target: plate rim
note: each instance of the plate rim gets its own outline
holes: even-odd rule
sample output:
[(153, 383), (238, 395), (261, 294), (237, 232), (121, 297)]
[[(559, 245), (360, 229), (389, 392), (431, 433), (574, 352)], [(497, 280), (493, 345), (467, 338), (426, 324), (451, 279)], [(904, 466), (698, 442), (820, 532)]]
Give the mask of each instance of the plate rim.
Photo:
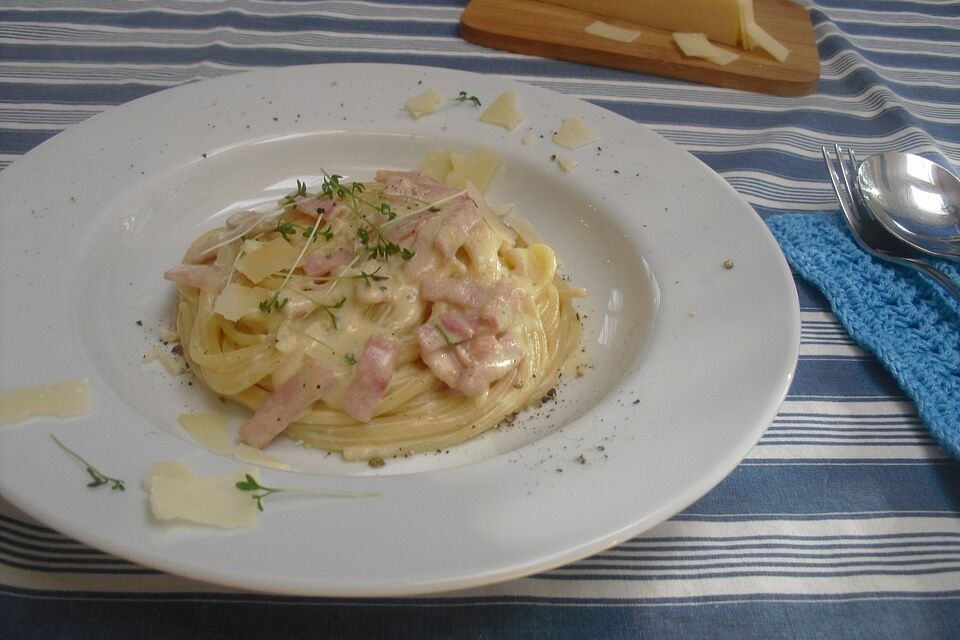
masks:
[[(537, 558), (526, 564), (492, 572), (466, 576), (459, 580), (443, 579), (437, 584), (414, 584), (405, 589), (395, 582), (382, 589), (370, 585), (358, 588), (359, 582), (346, 589), (330, 588), (336, 586), (319, 582), (316, 589), (302, 589), (306, 585), (280, 580), (274, 583), (254, 585), (259, 590), (296, 595), (376, 596), (425, 594), (481, 586), (528, 575), (570, 563), (593, 554), (641, 532), (675, 514), (696, 501), (728, 475), (751, 450), (772, 420), (787, 394), (794, 376), (799, 354), (799, 335), (800, 325), (799, 302), (789, 309), (792, 322), (783, 380), (778, 393), (765, 399), (762, 424), (753, 427), (748, 447), (738, 447), (738, 452), (729, 452), (720, 465), (701, 477), (694, 487), (664, 506), (659, 512), (648, 514), (629, 525), (565, 551)], [(63, 134), (81, 135), (92, 120), (107, 121), (121, 114), (155, 104), (188, 87), (218, 83), (227, 86), (233, 83), (272, 77), (292, 69), (309, 72), (313, 70), (345, 67), (381, 70), (387, 66), (398, 73), (425, 74), (491, 79), (491, 76), (450, 69), (409, 65), (386, 65), (367, 63), (337, 63), (265, 69), (226, 76), (190, 85), (182, 85), (151, 94), (107, 110), (45, 141), (14, 162), (0, 176), (1, 184), (10, 167), (37, 162), (37, 158), (54, 151), (64, 141)], [(174, 561), (155, 562), (138, 554), (131, 554), (129, 549), (112, 539), (80, 528), (68, 517), (58, 518), (43, 512), (42, 521), (80, 541), (140, 564), (194, 579), (244, 589), (251, 589), (245, 578), (229, 571), (223, 574)], [(707, 175), (752, 212), (756, 229), (765, 239), (767, 249), (772, 249), (794, 301), (797, 297), (795, 286), (783, 254), (761, 219), (733, 188), (704, 163), (679, 147), (664, 140), (678, 151), (696, 160)], [(3, 496), (30, 516), (42, 511), (21, 492), (6, 490)], [(663, 139), (643, 125), (584, 101), (576, 101), (590, 110), (600, 110), (617, 120)], [(525, 91), (554, 93), (546, 89), (501, 78), (494, 78), (505, 86)], [(0, 490), (14, 486), (0, 472)], [(564, 95), (564, 101), (576, 100)]]

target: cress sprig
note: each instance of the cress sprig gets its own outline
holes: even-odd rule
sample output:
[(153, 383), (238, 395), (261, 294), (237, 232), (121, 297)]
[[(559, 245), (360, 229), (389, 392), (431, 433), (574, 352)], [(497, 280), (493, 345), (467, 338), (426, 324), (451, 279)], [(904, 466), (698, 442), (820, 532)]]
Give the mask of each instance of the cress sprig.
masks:
[(104, 474), (77, 453), (65, 445), (54, 435), (50, 433), (50, 436), (57, 445), (72, 457), (84, 465), (86, 471), (92, 480), (86, 486), (92, 488), (96, 488), (110, 483), (111, 490), (118, 491), (125, 491), (124, 480), (111, 477)]
[(255, 500), (259, 511), (264, 512), (262, 499), (277, 493), (290, 493), (311, 494), (325, 496), (358, 498), (377, 497), (380, 493), (372, 492), (358, 492), (324, 489), (275, 488), (263, 486), (251, 474), (244, 474), (245, 479), (237, 482), (235, 486), (238, 490), (251, 493), (251, 498)]

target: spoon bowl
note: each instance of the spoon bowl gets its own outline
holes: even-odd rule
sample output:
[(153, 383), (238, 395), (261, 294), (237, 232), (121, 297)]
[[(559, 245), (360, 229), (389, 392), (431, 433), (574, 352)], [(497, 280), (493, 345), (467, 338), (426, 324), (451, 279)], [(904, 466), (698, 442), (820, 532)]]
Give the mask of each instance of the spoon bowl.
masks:
[(960, 260), (960, 179), (947, 169), (923, 157), (908, 153), (889, 152), (871, 156), (862, 162), (857, 170), (857, 190), (862, 203), (890, 233), (911, 246), (925, 253)]

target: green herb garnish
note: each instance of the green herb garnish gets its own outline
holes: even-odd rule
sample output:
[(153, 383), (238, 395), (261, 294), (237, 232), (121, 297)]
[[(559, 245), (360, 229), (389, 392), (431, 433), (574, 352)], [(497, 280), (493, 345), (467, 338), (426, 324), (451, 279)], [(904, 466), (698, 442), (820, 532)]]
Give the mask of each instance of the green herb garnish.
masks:
[(268, 496), (277, 493), (291, 493), (310, 494), (337, 497), (362, 498), (377, 497), (379, 493), (367, 492), (358, 492), (322, 489), (293, 489), (265, 487), (249, 474), (244, 474), (245, 479), (234, 484), (239, 491), (251, 492), (251, 497), (255, 500), (259, 510), (264, 512), (262, 501)]
[(92, 480), (86, 485), (91, 488), (95, 488), (109, 483), (113, 491), (125, 491), (124, 480), (110, 477), (102, 473), (78, 454), (66, 446), (55, 436), (51, 434), (50, 436), (59, 447), (84, 465), (86, 471)]
[(387, 276), (379, 276), (376, 274), (380, 271), (381, 267), (378, 266), (371, 274), (361, 270), (358, 275), (350, 276), (351, 279), (363, 279), (367, 286), (372, 286), (372, 282), (384, 281), (390, 278)]
[(462, 103), (468, 101), (473, 102), (477, 106), (481, 106), (481, 102), (480, 99), (472, 95), (468, 95), (466, 91), (460, 91), (456, 100)]
[(279, 299), (279, 291), (271, 297), (260, 302), (258, 306), (260, 311), (268, 314), (275, 310), (278, 311), (282, 310), (289, 301), (288, 298)]
[(353, 353), (348, 353), (344, 356), (344, 360), (350, 365), (354, 365), (358, 362), (357, 361)]
[(296, 231), (295, 226), (291, 223), (286, 221), (278, 222), (275, 231), (280, 233), (284, 239), (284, 240), (288, 240), (288, 235), (293, 235)]

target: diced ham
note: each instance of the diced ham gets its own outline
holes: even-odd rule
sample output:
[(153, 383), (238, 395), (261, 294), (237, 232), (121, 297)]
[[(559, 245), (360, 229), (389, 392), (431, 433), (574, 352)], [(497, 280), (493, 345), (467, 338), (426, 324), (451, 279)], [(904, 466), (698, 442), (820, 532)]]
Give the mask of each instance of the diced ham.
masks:
[(318, 251), (307, 256), (303, 263), (303, 271), (308, 275), (315, 277), (328, 275), (341, 266), (350, 263), (354, 257), (354, 252), (348, 249), (341, 248), (328, 255)]
[(465, 197), (441, 225), (434, 238), (434, 246), (442, 256), (449, 259), (453, 257), (469, 236), (471, 232), (482, 220), (481, 214), (475, 202)]
[(325, 196), (320, 196), (308, 198), (298, 195), (295, 199), (297, 203), (295, 208), (299, 212), (314, 218), (323, 215), (326, 222), (330, 222), (343, 212), (347, 208), (343, 204)]
[(190, 245), (182, 260), (183, 264), (206, 264), (212, 262), (216, 259), (216, 252), (211, 249), (221, 242), (221, 233), (207, 233), (199, 238)]
[(430, 321), (418, 327), (415, 333), (422, 353), (426, 354), (470, 340), (483, 328), (478, 326), (477, 320), (458, 312), (444, 311)]
[(382, 190), (385, 195), (405, 197), (409, 197), (428, 202), (438, 200), (456, 194), (458, 190), (450, 187), (417, 171), (395, 171), (381, 170), (376, 173), (376, 181), (384, 185)]
[(164, 273), (164, 278), (177, 283), (203, 290), (211, 290), (218, 291), (224, 287), (229, 270), (225, 267), (217, 265), (206, 265), (180, 264)]
[(499, 339), (492, 335), (482, 335), (451, 347), (446, 347), (422, 356), (424, 361), (434, 374), (449, 386), (469, 396), (478, 396), (489, 391), (490, 385), (510, 372), (523, 360), (526, 354), (514, 336), (504, 336)]
[(347, 389), (342, 400), (342, 406), (344, 411), (361, 422), (368, 422), (374, 415), (382, 400), (396, 366), (400, 348), (396, 339), (384, 336), (372, 336), (367, 342), (356, 366), (356, 372)]
[(498, 333), (509, 327), (514, 315), (519, 308), (522, 298), (522, 289), (502, 280), (490, 285), (473, 283), (451, 277), (425, 278), (421, 281), (421, 297), (429, 301), (440, 301), (465, 308), (476, 312), (474, 318), (486, 327), (491, 333)]
[(385, 227), (383, 230), (384, 235), (389, 237), (392, 242), (399, 244), (404, 244), (418, 234), (425, 222), (437, 216), (439, 212), (426, 210), (419, 213), (398, 218), (395, 223)]
[(291, 377), (281, 384), (268, 396), (266, 400), (240, 428), (239, 433), (241, 440), (260, 450), (299, 417), (337, 381), (338, 376), (334, 370), (307, 355), (301, 368)]
[(249, 236), (275, 228), (276, 224), (276, 218), (260, 212), (246, 210), (248, 211), (241, 211), (232, 215), (226, 220), (225, 227), (233, 234), (236, 232), (241, 231)]
[(421, 295), (423, 299), (430, 301), (439, 301), (470, 308), (479, 308), (486, 297), (490, 286), (450, 277), (427, 278), (421, 284)]

